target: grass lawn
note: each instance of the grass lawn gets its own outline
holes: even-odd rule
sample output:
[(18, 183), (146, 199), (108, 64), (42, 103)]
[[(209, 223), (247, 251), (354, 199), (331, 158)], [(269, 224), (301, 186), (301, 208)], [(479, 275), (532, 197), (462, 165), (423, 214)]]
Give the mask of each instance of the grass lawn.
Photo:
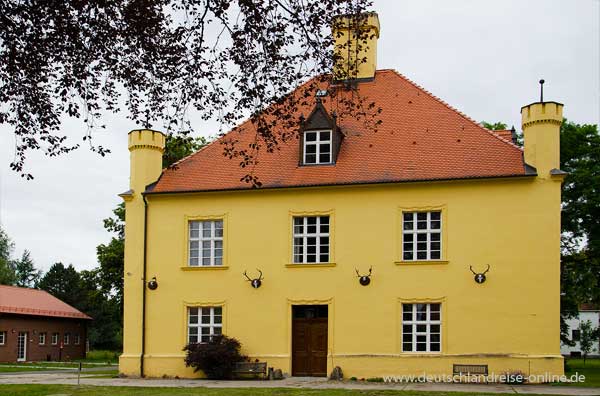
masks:
[(45, 396), (49, 395), (80, 396), (102, 396), (106, 395), (117, 396), (236, 396), (395, 396), (425, 396), (429, 395), (442, 396), (446, 395), (461, 396), (488, 395), (494, 394), (478, 393), (440, 392), (430, 393), (411, 391), (379, 390), (354, 390), (332, 389), (315, 390), (311, 389), (265, 388), (228, 388), (224, 389), (210, 388), (158, 388), (136, 387), (106, 387), (84, 386), (79, 387), (63, 385), (0, 385), (0, 394), (15, 396)]
[(85, 359), (81, 360), (82, 362), (99, 363), (105, 363), (109, 362), (112, 364), (117, 364), (119, 356), (121, 352), (105, 350), (92, 350), (88, 352)]
[(584, 366), (583, 359), (577, 358), (567, 358), (567, 369), (565, 373), (568, 377), (576, 373), (581, 374), (585, 376), (585, 382), (573, 383), (561, 383), (556, 385), (567, 386), (597, 387), (600, 387), (600, 359), (587, 359)]
[[(71, 369), (78, 368), (78, 363), (74, 362), (25, 362), (23, 363), (0, 363), (0, 372), (7, 372), (30, 371), (50, 370), (61, 369)], [(102, 365), (94, 364), (89, 364), (83, 363), (83, 368), (97, 368), (102, 367)]]

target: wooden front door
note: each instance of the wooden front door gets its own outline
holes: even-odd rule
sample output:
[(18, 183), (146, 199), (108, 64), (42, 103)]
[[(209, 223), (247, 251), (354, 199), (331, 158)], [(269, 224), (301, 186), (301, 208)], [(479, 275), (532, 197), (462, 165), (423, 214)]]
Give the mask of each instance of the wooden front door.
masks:
[(328, 309), (327, 305), (300, 305), (298, 306), (293, 306), (292, 315), (292, 375), (297, 376), (327, 376)]

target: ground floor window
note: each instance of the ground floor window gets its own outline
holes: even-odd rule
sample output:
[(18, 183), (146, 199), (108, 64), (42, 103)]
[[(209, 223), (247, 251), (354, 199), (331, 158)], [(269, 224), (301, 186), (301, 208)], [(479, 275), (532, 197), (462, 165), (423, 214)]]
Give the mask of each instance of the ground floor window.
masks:
[(59, 337), (59, 333), (54, 333), (53, 332), (51, 341), (52, 345), (57, 345), (58, 343)]
[(45, 345), (46, 343), (46, 334), (45, 332), (41, 332), (40, 334), (39, 332), (39, 345)]
[(412, 303), (410, 304), (402, 304), (402, 348), (403, 352), (441, 352), (441, 304), (437, 303), (430, 304)]
[(69, 333), (65, 333), (63, 337), (63, 344), (65, 345), (69, 345), (70, 341), (70, 335)]
[(0, 345), (4, 345), (6, 340), (6, 331), (0, 331)]
[(79, 334), (75, 334), (74, 337), (74, 344), (76, 345), (80, 345), (80, 336)]
[(202, 343), (210, 341), (212, 336), (222, 334), (222, 307), (190, 307), (188, 310), (188, 343)]

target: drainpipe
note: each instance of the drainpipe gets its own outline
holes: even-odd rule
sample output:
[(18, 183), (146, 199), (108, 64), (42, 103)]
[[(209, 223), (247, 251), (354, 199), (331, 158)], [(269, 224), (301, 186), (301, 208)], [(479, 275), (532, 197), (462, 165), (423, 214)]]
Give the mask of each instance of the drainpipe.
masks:
[(148, 207), (148, 203), (146, 197), (144, 193), (142, 193), (144, 204), (144, 216), (143, 249), (143, 279), (142, 277), (143, 284), (142, 307), (142, 323), (141, 346), (140, 373), (141, 378), (145, 377), (144, 370), (144, 359), (146, 343), (145, 337), (146, 335), (146, 294), (147, 250), (147, 227)]

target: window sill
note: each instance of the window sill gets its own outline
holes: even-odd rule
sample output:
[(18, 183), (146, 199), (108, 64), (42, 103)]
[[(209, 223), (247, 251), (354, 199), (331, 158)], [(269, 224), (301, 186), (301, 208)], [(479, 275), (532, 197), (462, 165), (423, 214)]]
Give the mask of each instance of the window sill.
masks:
[(202, 271), (221, 270), (226, 270), (230, 267), (228, 266), (220, 265), (222, 266), (186, 266), (180, 267), (182, 271)]
[(337, 263), (291, 263), (284, 265), (288, 268), (318, 268), (331, 267), (335, 267)]
[(449, 264), (449, 260), (415, 260), (411, 261), (395, 261), (394, 263), (397, 265), (436, 265), (436, 264), (440, 265), (444, 265)]

